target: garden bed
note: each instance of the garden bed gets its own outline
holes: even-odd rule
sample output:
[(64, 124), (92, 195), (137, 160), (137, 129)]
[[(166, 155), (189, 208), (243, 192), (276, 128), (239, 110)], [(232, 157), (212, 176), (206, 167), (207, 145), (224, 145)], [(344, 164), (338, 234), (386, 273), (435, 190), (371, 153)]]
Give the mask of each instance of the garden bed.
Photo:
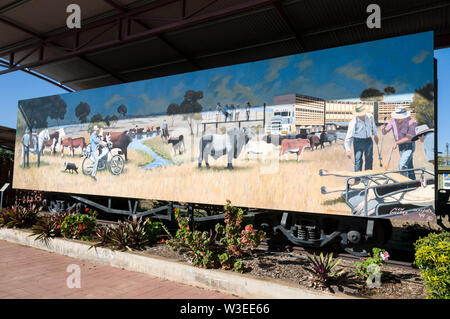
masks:
[[(313, 288), (325, 292), (342, 292), (350, 296), (383, 299), (424, 299), (427, 295), (423, 280), (418, 269), (387, 265), (383, 265), (383, 272), (380, 288), (368, 288), (365, 281), (356, 277), (354, 262), (349, 260), (342, 260), (338, 267), (342, 266), (348, 275), (331, 282), (329, 286), (325, 287), (316, 283), (312, 274), (302, 268), (302, 266), (308, 266), (310, 263), (306, 255), (298, 252), (269, 252), (257, 249), (252, 256), (245, 256), (244, 261), (245, 273), (258, 278), (275, 279), (308, 288)], [(165, 244), (159, 243), (148, 248), (143, 252), (150, 255), (155, 255), (180, 261), (189, 262), (190, 259), (187, 251), (174, 252)]]

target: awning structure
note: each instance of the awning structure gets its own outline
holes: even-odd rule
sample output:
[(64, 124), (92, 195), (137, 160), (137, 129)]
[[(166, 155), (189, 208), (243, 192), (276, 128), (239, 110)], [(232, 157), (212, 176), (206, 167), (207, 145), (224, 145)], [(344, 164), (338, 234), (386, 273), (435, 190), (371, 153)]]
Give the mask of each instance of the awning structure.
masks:
[(227, 65), (234, 64), (402, 35), (433, 30), (435, 34), (435, 48), (450, 47), (450, 2), (430, 0), (380, 0), (376, 2), (381, 8), (381, 29), (370, 29), (366, 27), (368, 1), (356, 0), (126, 0), (77, 0), (82, 16), (81, 29), (68, 29), (66, 25), (66, 8), (73, 0), (0, 0), (0, 75), (18, 71), (31, 73), (69, 91), (87, 89)]
[(0, 126), (0, 148), (9, 150), (14, 151), (14, 147), (16, 134), (16, 130), (11, 128)]

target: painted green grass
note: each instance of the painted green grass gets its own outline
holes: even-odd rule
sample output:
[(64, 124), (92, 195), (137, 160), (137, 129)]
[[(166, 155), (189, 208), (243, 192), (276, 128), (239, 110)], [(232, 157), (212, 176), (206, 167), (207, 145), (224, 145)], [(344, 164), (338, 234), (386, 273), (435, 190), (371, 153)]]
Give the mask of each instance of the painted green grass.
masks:
[(142, 150), (136, 149), (136, 152), (139, 157), (139, 159), (137, 162), (137, 164), (139, 167), (147, 165), (154, 162), (155, 159), (154, 159), (152, 155)]
[(171, 162), (172, 163), (176, 163), (171, 154), (171, 151), (168, 144), (161, 139), (159, 138), (153, 138), (143, 142), (143, 144), (150, 148), (158, 155), (166, 160)]

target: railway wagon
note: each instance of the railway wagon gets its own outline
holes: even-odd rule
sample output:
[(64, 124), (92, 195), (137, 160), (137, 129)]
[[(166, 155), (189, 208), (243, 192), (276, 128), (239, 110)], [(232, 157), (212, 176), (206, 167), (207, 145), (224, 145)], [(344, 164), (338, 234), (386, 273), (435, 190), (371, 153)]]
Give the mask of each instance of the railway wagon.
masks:
[[(45, 191), (51, 195), (47, 200), (50, 212), (88, 205), (109, 213), (143, 216), (172, 220), (173, 207), (185, 207), (192, 217), (195, 209), (205, 209), (210, 213), (196, 221), (215, 220), (223, 216), (214, 214), (228, 200), (254, 216), (257, 227), (263, 228), (272, 238), (283, 237), (295, 244), (319, 247), (334, 243), (354, 254), (366, 254), (371, 246), (382, 245), (390, 236), (391, 219), (432, 220), (436, 219), (434, 167), (426, 158), (422, 144), (411, 141), (417, 126), (426, 125), (433, 129), (435, 114), (435, 62), (433, 58), (433, 32), (418, 34), (204, 70), (66, 94), (19, 101), (13, 188)], [(273, 104), (274, 97), (293, 92), (306, 96), (320, 96), (327, 100), (382, 99), (385, 87), (410, 100), (410, 107), (415, 107), (415, 119), (410, 118), (410, 111), (400, 107), (394, 110), (387, 126), (376, 125), (368, 109), (359, 106), (353, 113), (354, 127), (344, 134), (345, 138), (317, 147), (323, 136), (289, 136), (278, 144), (264, 137), (265, 116), (251, 116), (252, 105)], [(140, 199), (164, 201), (168, 204), (152, 210), (138, 211), (137, 204)], [(203, 120), (212, 114), (217, 114), (216, 127), (199, 131)], [(319, 110), (305, 106), (304, 116), (314, 117)], [(241, 117), (231, 116), (237, 112), (244, 113)], [(235, 105), (250, 106), (241, 109)], [(401, 139), (403, 145), (395, 145)]]

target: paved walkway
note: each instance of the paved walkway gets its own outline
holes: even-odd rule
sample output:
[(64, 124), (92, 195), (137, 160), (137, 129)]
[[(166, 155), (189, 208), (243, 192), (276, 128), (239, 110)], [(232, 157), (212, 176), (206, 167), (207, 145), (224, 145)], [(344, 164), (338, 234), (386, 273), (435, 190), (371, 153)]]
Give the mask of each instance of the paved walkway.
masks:
[[(201, 299), (224, 298), (235, 298), (234, 296), (159, 279), (145, 274), (124, 270), (118, 268), (92, 263), (77, 259), (52, 253), (45, 251), (0, 240), (0, 298), (136, 298), (167, 299), (176, 298)], [(81, 288), (67, 288), (67, 278), (73, 274), (66, 271), (70, 264), (79, 265), (81, 274), (80, 278)]]

